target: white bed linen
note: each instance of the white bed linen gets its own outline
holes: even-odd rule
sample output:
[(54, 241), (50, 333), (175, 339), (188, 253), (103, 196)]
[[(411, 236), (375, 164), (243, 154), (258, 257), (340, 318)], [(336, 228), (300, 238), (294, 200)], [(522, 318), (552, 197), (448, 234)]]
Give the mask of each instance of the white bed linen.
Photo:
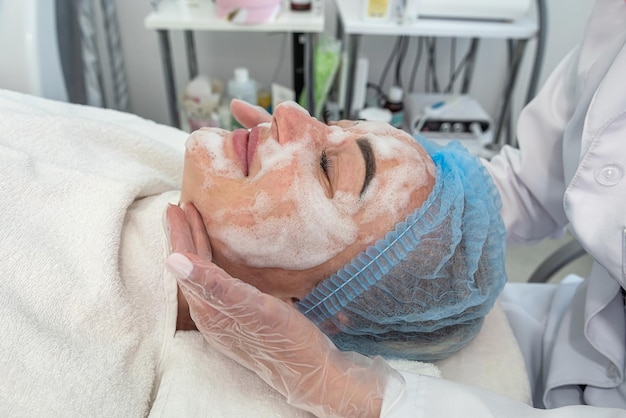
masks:
[[(3, 255), (0, 259), (0, 322), (4, 330), (0, 346), (0, 416), (213, 416), (297, 417), (307, 415), (295, 410), (256, 376), (212, 350), (197, 332), (175, 332), (176, 282), (162, 267), (167, 250), (162, 230), (163, 212), (167, 203), (177, 201), (186, 133), (124, 113), (60, 103), (0, 90), (0, 239)], [(435, 366), (414, 362), (391, 362), (398, 368), (475, 384), (528, 403), (529, 397), (522, 356), (499, 305), (488, 316), (482, 332), (468, 348)]]

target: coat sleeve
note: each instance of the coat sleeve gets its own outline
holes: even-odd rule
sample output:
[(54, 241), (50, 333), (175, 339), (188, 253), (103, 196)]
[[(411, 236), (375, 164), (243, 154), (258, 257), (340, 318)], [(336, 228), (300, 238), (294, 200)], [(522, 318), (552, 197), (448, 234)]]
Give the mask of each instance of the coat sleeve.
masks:
[(562, 202), (566, 186), (563, 167), (563, 134), (574, 111), (575, 81), (577, 50), (574, 50), (563, 59), (548, 79), (536, 98), (523, 109), (518, 120), (517, 131), (519, 150), (508, 146), (504, 147), (500, 153), (489, 161), (484, 162), (500, 192), (503, 205), (502, 214), (508, 234), (509, 243), (533, 243), (549, 236), (558, 238), (567, 222)]
[(600, 408), (588, 406), (571, 406), (547, 410), (534, 408), (524, 403), (507, 398), (481, 388), (454, 382), (439, 378), (407, 373), (403, 373), (406, 383), (405, 391), (402, 397), (389, 409), (384, 418), (400, 418), (413, 417), (417, 418), (442, 417), (474, 417), (487, 418), (491, 417), (526, 418), (593, 418), (626, 417), (626, 411), (620, 409)]

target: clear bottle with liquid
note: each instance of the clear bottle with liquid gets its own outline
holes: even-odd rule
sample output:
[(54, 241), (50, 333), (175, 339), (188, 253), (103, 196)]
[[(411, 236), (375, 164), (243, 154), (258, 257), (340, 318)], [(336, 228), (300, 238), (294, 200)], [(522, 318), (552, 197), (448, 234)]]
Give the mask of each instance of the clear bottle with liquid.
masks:
[(391, 125), (397, 128), (402, 129), (404, 121), (403, 89), (398, 86), (392, 86), (390, 89), (383, 107), (389, 110), (392, 114)]
[[(234, 69), (234, 78), (228, 81), (227, 86), (227, 94), (229, 101), (234, 98), (242, 100), (254, 105), (258, 105), (258, 101), (257, 84), (255, 80), (250, 78), (248, 69), (244, 67), (239, 67)], [(231, 129), (241, 128), (242, 127), (235, 119), (231, 117)]]

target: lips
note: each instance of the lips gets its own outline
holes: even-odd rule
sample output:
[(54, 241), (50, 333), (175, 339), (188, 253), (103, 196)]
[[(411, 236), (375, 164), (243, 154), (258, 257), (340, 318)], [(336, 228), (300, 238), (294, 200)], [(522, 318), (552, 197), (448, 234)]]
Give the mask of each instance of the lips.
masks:
[(232, 132), (232, 136), (233, 148), (241, 164), (242, 170), (245, 176), (249, 176), (249, 168), (254, 156), (257, 147), (259, 135), (259, 130), (257, 126), (249, 131), (245, 129), (238, 129)]
[(258, 144), (259, 137), (260, 133), (260, 129), (257, 127), (255, 127), (250, 130), (248, 141), (247, 156), (248, 173), (253, 160)]

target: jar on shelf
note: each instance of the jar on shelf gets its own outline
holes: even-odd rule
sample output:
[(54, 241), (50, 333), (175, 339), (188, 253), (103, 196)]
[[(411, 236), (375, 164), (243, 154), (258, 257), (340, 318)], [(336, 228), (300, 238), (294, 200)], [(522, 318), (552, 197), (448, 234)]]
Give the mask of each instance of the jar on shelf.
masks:
[(311, 10), (312, 5), (312, 1), (310, 0), (290, 0), (290, 9), (296, 11), (307, 11)]

